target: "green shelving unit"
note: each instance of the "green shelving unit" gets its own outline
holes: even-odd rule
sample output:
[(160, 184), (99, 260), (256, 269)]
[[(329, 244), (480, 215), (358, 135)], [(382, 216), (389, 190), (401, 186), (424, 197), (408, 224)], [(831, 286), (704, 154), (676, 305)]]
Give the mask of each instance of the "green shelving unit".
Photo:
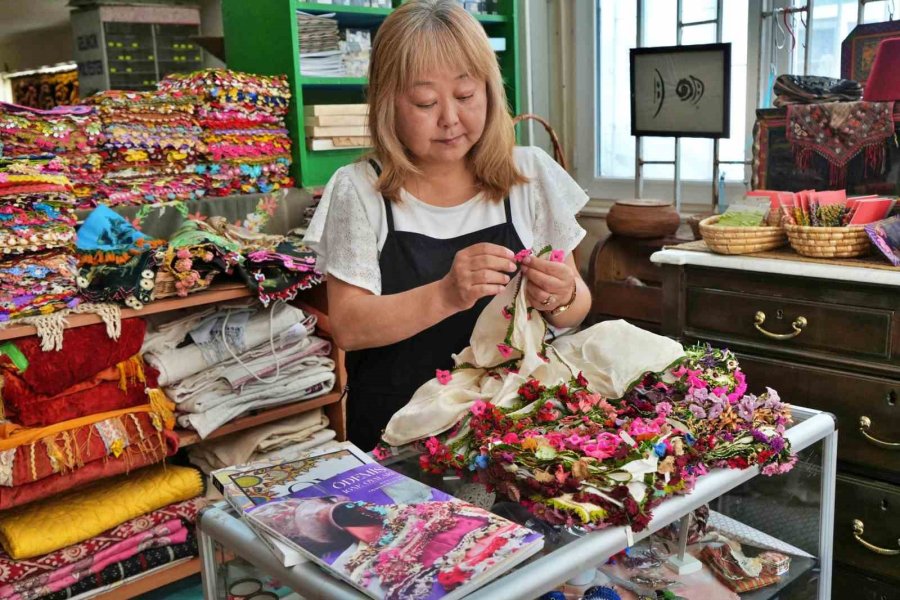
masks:
[[(287, 75), (292, 95), (287, 121), (292, 140), (292, 175), (299, 187), (322, 187), (337, 169), (357, 159), (365, 151), (357, 149), (318, 151), (309, 151), (306, 145), (303, 107), (308, 104), (365, 103), (366, 78), (305, 77), (300, 75), (299, 38), (296, 15), (298, 10), (314, 14), (335, 13), (340, 27), (376, 29), (394, 9), (320, 4), (295, 0), (222, 0), (222, 6), (226, 57), (229, 68), (263, 75)], [(518, 114), (521, 109), (518, 37), (518, 21), (515, 0), (498, 0), (496, 15), (475, 15), (490, 37), (503, 37), (506, 41), (506, 50), (497, 54), (506, 87), (511, 113)], [(404, 0), (394, 0), (394, 7), (399, 6)]]

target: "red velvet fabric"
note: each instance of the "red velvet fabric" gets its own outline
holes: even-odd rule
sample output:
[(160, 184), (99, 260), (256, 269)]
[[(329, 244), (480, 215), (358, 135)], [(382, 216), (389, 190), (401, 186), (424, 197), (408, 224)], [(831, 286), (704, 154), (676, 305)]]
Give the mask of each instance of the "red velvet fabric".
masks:
[(45, 498), (90, 482), (127, 472), (148, 465), (163, 461), (165, 457), (173, 455), (178, 450), (178, 436), (170, 431), (163, 431), (161, 444), (160, 437), (154, 434), (148, 437), (146, 443), (128, 446), (119, 457), (104, 457), (93, 461), (71, 472), (53, 474), (37, 481), (11, 487), (0, 487), (0, 510), (4, 510)]
[[(114, 459), (96, 425), (85, 425), (60, 433), (45, 437), (41, 441), (20, 446), (15, 449), (12, 470), (12, 486), (17, 487), (57, 475), (51, 459), (52, 454), (63, 472), (72, 472), (80, 470), (95, 462)], [(127, 450), (131, 448), (148, 450), (159, 454), (160, 443), (158, 430), (153, 426), (151, 414), (144, 412), (140, 412), (122, 416), (116, 418), (128, 441)]]
[(143, 365), (144, 382), (135, 377), (127, 377), (124, 391), (120, 387), (119, 371), (115, 368), (106, 369), (89, 380), (77, 384), (56, 395), (48, 396), (36, 394), (23, 379), (9, 371), (4, 376), (3, 401), (7, 419), (27, 427), (46, 426), (88, 415), (146, 404), (148, 400), (145, 389), (158, 387), (158, 371), (149, 365)]
[[(66, 329), (63, 336), (62, 350), (47, 352), (42, 350), (37, 336), (22, 338), (12, 342), (28, 361), (28, 368), (21, 374), (7, 355), (0, 355), (0, 367), (3, 371), (17, 374), (31, 389), (35, 394), (53, 396), (80, 382), (89, 379), (98, 373), (139, 353), (145, 336), (146, 325), (143, 319), (134, 318), (121, 321), (121, 335), (117, 341), (107, 336), (105, 323)], [(4, 388), (3, 394), (6, 399), (9, 393)]]
[(884, 39), (879, 43), (865, 87), (863, 96), (866, 101), (900, 101), (900, 37)]

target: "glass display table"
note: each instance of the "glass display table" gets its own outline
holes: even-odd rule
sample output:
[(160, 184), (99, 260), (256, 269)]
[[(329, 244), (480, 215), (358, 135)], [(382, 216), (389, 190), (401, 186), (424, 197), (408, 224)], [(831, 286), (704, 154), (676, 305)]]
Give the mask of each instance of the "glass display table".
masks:
[[(759, 536), (783, 542), (786, 548), (796, 548), (800, 556), (793, 557), (790, 571), (779, 584), (741, 594), (742, 600), (831, 598), (832, 543), (837, 437), (834, 418), (828, 413), (793, 406), (794, 424), (785, 432), (800, 460), (791, 472), (773, 477), (759, 477), (758, 467), (742, 470), (716, 469), (698, 479), (692, 493), (667, 499), (656, 508), (648, 528), (637, 533), (622, 525), (588, 533), (569, 530), (545, 530), (545, 546), (542, 552), (467, 596), (479, 600), (520, 600), (537, 597), (578, 575), (604, 564), (609, 558), (671, 524), (683, 520), (700, 507), (708, 504), (715, 518)], [(287, 569), (268, 548), (223, 502), (205, 509), (198, 519), (198, 539), (201, 553), (204, 594), (208, 600), (227, 598), (227, 586), (237, 576), (229, 572), (229, 561), (236, 556), (306, 599), (364, 599), (365, 595), (333, 577), (309, 561)], [(419, 471), (415, 455), (390, 458), (384, 465), (451, 493), (460, 490), (462, 483), (458, 477), (425, 476)], [(510, 502), (500, 502), (491, 509), (511, 519), (520, 514)], [(523, 524), (532, 527), (539, 525), (523, 516)]]

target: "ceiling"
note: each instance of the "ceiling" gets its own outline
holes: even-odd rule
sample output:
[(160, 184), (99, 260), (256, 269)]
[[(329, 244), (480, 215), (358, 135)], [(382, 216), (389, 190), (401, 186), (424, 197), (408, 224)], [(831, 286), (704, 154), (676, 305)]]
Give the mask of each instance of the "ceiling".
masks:
[(3, 38), (32, 31), (64, 26), (69, 20), (69, 13), (68, 0), (0, 0), (0, 38)]

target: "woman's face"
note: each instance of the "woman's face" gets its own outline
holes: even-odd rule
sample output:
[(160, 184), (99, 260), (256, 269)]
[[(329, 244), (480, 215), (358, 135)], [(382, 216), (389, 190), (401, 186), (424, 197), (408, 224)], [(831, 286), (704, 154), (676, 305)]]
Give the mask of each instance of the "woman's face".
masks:
[(462, 160), (480, 138), (484, 129), (487, 110), (486, 85), (484, 81), (453, 70), (437, 70), (425, 74), (417, 79), (412, 87), (396, 99), (397, 131), (400, 140), (412, 155), (415, 163), (448, 163)]

